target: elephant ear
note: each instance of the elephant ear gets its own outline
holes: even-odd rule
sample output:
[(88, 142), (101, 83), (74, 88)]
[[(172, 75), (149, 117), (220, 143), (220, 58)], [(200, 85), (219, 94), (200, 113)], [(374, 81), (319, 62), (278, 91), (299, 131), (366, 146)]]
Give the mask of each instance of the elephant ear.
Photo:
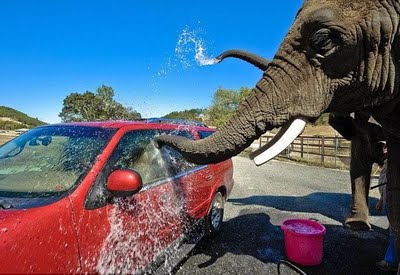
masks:
[(330, 113), (328, 122), (330, 126), (334, 128), (339, 134), (343, 136), (346, 140), (351, 141), (353, 134), (353, 130), (354, 120), (350, 115), (346, 115), (335, 113)]

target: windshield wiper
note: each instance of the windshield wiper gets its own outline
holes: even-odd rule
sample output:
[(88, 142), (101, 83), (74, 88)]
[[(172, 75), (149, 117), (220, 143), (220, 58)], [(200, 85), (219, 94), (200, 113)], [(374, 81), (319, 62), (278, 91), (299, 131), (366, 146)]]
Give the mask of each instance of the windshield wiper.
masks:
[(13, 205), (4, 200), (0, 200), (0, 208), (5, 209), (10, 209), (14, 207)]
[[(17, 147), (19, 148), (15, 148), (6, 154), (4, 156), (0, 157), (0, 159), (4, 159), (12, 157), (14, 157), (22, 152), (25, 146), (24, 145), (22, 146)], [(13, 152), (14, 151), (16, 152)]]

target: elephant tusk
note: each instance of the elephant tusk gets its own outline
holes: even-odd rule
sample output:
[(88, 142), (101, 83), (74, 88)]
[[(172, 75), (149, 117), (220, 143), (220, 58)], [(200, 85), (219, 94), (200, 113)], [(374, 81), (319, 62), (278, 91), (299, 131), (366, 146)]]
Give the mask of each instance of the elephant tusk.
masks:
[(294, 141), (303, 131), (308, 121), (304, 118), (297, 118), (291, 121), (290, 121), (283, 126), (279, 131), (271, 140), (271, 141), (255, 151), (251, 153), (249, 157), (254, 161), (257, 166), (259, 166), (265, 163), (275, 157)]

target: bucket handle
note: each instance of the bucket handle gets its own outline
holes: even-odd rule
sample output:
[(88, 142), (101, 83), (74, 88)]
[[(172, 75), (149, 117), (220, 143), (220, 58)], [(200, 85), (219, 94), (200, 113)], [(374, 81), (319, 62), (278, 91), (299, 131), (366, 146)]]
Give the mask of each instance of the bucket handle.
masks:
[(298, 273), (299, 274), (304, 275), (308, 275), (305, 272), (298, 267), (291, 263), (291, 262), (284, 260), (280, 260), (277, 266), (278, 272), (279, 275), (281, 274), (280, 271), (281, 264), (283, 264), (287, 266), (291, 269)]

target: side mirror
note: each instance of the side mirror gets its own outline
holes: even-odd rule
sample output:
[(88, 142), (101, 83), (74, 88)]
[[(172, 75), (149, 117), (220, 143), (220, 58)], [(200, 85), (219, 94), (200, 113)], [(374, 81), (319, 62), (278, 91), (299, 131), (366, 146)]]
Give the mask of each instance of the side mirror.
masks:
[(42, 145), (45, 146), (49, 146), (47, 145), (51, 144), (52, 140), (52, 137), (51, 136), (47, 136), (43, 138), (42, 141)]
[(142, 180), (140, 175), (136, 172), (132, 170), (125, 169), (121, 169), (112, 172), (108, 177), (106, 186), (107, 190), (117, 197), (126, 197), (131, 196), (138, 192), (142, 187)]

